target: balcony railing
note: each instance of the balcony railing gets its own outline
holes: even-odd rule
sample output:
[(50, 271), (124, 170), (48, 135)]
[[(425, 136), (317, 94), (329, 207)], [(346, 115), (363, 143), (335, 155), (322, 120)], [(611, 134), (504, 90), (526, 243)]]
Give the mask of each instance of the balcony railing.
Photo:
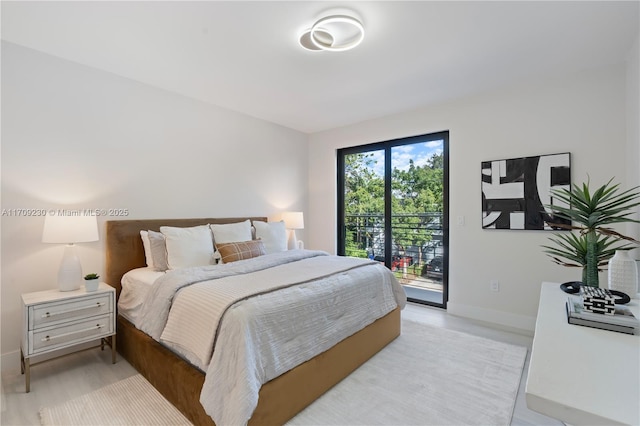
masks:
[[(408, 257), (413, 259), (411, 263), (421, 263), (426, 262), (443, 253), (443, 243), (442, 212), (425, 212), (423, 213), (401, 214), (393, 215), (391, 228), (392, 240), (392, 257)], [(347, 255), (359, 257), (380, 258), (384, 259), (385, 249), (384, 215), (376, 213), (365, 213), (363, 214), (350, 214), (345, 216), (345, 232), (346, 239), (345, 243)]]
[[(442, 258), (444, 251), (443, 243), (442, 212), (426, 212), (422, 213), (393, 215), (391, 231), (392, 237), (391, 269), (395, 274), (401, 284), (430, 291), (442, 292), (443, 265)], [(385, 261), (385, 249), (384, 215), (374, 213), (346, 215), (345, 219), (346, 237), (345, 246), (347, 256), (367, 257), (381, 262)]]

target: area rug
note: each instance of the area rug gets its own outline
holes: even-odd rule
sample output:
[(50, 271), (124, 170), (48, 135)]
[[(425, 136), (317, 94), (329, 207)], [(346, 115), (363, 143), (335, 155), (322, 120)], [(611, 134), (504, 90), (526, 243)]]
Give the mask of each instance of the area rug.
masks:
[[(308, 425), (506, 425), (510, 423), (526, 356), (526, 348), (503, 343), (463, 333), (403, 320), (402, 335), (344, 380), (288, 422), (289, 426)], [(146, 380), (137, 375), (55, 407), (40, 410), (43, 426), (64, 425), (182, 425), (190, 423), (156, 391)]]
[(122, 425), (188, 425), (192, 424), (147, 381), (141, 375), (137, 374), (82, 396), (50, 408), (44, 408), (40, 410), (41, 424), (45, 426), (91, 426)]
[(527, 351), (524, 347), (507, 344), (463, 333), (409, 321), (403, 319), (401, 335), (373, 358), (288, 422), (289, 426), (300, 425), (510, 425)]

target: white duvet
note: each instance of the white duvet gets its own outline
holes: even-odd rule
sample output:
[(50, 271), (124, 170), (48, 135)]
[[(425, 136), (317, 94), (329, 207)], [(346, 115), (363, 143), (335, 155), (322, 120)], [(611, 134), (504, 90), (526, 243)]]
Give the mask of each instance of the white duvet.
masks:
[(214, 267), (189, 268), (168, 273), (157, 281), (149, 293), (140, 315), (139, 325), (142, 330), (176, 351), (207, 373), (199, 401), (218, 426), (246, 424), (257, 405), (261, 385), (326, 350), (399, 306), (403, 308), (407, 297), (392, 273), (381, 264), (367, 260), (331, 256), (323, 252), (295, 250)]

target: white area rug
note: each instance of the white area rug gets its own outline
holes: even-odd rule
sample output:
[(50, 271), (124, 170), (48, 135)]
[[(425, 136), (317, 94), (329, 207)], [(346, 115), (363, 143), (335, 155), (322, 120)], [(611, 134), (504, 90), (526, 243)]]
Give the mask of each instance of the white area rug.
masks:
[[(526, 348), (404, 320), (402, 335), (347, 378), (290, 421), (288, 425), (505, 425), (510, 423), (526, 355)], [(180, 413), (158, 394), (146, 380), (137, 375), (55, 407), (41, 409), (42, 425), (179, 425), (188, 423)]]
[(190, 425), (189, 421), (154, 388), (151, 384), (138, 374), (107, 386), (90, 393), (50, 408), (43, 408), (40, 412), (41, 424), (47, 426), (55, 426), (124, 425)]
[(287, 425), (506, 425), (510, 424), (527, 351), (524, 347), (507, 344), (467, 334), (404, 320), (402, 324), (402, 334), (369, 361), (292, 419)]

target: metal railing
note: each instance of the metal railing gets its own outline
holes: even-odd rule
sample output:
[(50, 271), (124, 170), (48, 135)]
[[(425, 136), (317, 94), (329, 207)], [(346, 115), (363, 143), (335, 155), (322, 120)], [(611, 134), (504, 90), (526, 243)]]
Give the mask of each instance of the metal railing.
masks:
[[(401, 258), (410, 258), (412, 264), (419, 263), (424, 263), (443, 253), (443, 221), (441, 212), (421, 212), (423, 213), (395, 214), (391, 216), (392, 259)], [(384, 215), (380, 213), (345, 214), (345, 243), (347, 255), (361, 257), (384, 259), (385, 251)]]

